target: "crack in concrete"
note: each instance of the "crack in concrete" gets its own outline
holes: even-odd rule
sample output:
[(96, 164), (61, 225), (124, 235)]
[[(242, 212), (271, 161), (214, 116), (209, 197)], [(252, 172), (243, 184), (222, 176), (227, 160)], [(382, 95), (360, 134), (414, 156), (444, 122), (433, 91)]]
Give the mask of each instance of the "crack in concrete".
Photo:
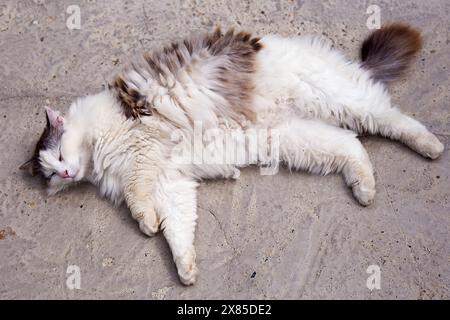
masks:
[(214, 213), (213, 211), (208, 209), (207, 211), (213, 216), (219, 227), (219, 228), (224, 236), (225, 241), (228, 246), (233, 250), (235, 257), (238, 253), (238, 251), (231, 243), (231, 241), (228, 236), (223, 227), (220, 221)]

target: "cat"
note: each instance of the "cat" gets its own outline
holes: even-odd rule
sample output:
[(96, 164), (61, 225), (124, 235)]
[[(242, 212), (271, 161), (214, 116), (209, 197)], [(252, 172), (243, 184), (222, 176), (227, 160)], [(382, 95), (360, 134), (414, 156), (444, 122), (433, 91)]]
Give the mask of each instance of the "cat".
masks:
[[(161, 230), (170, 246), (181, 282), (189, 286), (196, 281), (197, 273), (194, 234), (196, 225), (197, 187), (201, 179), (224, 178), (238, 178), (240, 168), (248, 165), (275, 166), (280, 162), (293, 169), (323, 174), (340, 171), (359, 203), (364, 206), (372, 204), (375, 194), (375, 181), (371, 162), (357, 135), (376, 134), (402, 142), (425, 157), (435, 159), (443, 153), (444, 145), (419, 122), (404, 114), (392, 104), (386, 86), (405, 72), (421, 46), (421, 34), (409, 26), (395, 23), (372, 32), (361, 45), (361, 62), (348, 60), (325, 38), (314, 36), (300, 36), (285, 38), (275, 35), (257, 38), (247, 33), (230, 31), (223, 33), (218, 29), (214, 32), (175, 43), (159, 51), (150, 52), (133, 59), (114, 79), (107, 88), (99, 93), (80, 98), (73, 102), (66, 117), (51, 108), (46, 108), (46, 127), (36, 146), (34, 156), (20, 167), (47, 180), (48, 194), (53, 194), (80, 181), (88, 181), (97, 186), (101, 194), (117, 205), (125, 201), (142, 232), (151, 237)], [(204, 148), (208, 139), (203, 135), (209, 130), (218, 130), (226, 134), (233, 132), (244, 137), (244, 162), (212, 162), (192, 161), (193, 157), (205, 155), (205, 149), (192, 148), (192, 141), (197, 139)], [(271, 154), (258, 139), (256, 155), (249, 152), (247, 143), (257, 130), (267, 131), (265, 144), (278, 151)], [(174, 155), (174, 149), (190, 154), (187, 161), (176, 161)], [(212, 148), (212, 154), (217, 151), (219, 159), (233, 151)]]

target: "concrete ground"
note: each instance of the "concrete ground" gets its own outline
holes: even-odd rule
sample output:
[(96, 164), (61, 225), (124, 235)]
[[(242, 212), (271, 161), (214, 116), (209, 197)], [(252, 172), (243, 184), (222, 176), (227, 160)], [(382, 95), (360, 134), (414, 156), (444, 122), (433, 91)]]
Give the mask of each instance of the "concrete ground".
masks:
[[(162, 1), (158, 0), (112, 1), (103, 0), (31, 1), (0, 0), (0, 164), (0, 298), (71, 298), (179, 299), (200, 298), (311, 299), (315, 298), (410, 299), (450, 299), (450, 189), (449, 24), (450, 4), (447, 0), (413, 1), (225, 1)], [(125, 207), (115, 208), (97, 196), (93, 187), (86, 185), (49, 198), (43, 193), (42, 182), (27, 176), (17, 169), (29, 157), (44, 126), (43, 105), (49, 105), (65, 111), (75, 97), (98, 91), (130, 55), (220, 24), (223, 28), (234, 27), (262, 35), (275, 32), (284, 35), (315, 33), (326, 35), (350, 57), (357, 57), (358, 45), (368, 32), (366, 8), (376, 3), (381, 9), (381, 21), (406, 21), (421, 29), (425, 38), (424, 47), (409, 77), (392, 85), (393, 100), (408, 114), (423, 122), (447, 146), (444, 155), (436, 161), (426, 160), (400, 144), (375, 137), (363, 139), (375, 167), (377, 187), (375, 203), (366, 209), (358, 205), (339, 176), (319, 177), (303, 173), (290, 173), (284, 170), (274, 176), (261, 176), (255, 168), (245, 169), (238, 181), (219, 181), (203, 183), (199, 193), (199, 216), (196, 243), (200, 275), (196, 285), (186, 288), (179, 283), (169, 250), (162, 236), (147, 238), (141, 233)], [(76, 4), (81, 8), (81, 30), (69, 30), (66, 25), (68, 6)], [(81, 288), (72, 290), (66, 286), (68, 265), (78, 265), (81, 277)], [(369, 265), (379, 265), (381, 289), (369, 290), (366, 285)]]

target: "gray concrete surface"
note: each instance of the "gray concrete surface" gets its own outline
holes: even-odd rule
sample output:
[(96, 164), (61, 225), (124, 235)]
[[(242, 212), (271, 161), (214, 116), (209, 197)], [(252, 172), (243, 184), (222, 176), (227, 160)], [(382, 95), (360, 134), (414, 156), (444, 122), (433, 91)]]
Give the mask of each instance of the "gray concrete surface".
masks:
[[(32, 1), (0, 0), (0, 7), (0, 211), (0, 299), (27, 298), (119, 298), (132, 299), (243, 298), (310, 299), (314, 298), (411, 299), (450, 298), (450, 237), (449, 194), (450, 186), (449, 25), (450, 5), (447, 0), (413, 1), (224, 1), (161, 1), (157, 0), (113, 1), (102, 0)], [(204, 182), (199, 191), (199, 219), (196, 241), (200, 274), (196, 286), (186, 288), (179, 283), (169, 250), (162, 236), (150, 239), (142, 235), (124, 207), (117, 209), (97, 196), (93, 187), (86, 185), (50, 198), (45, 197), (41, 182), (19, 172), (18, 166), (29, 157), (44, 125), (43, 104), (66, 110), (74, 97), (98, 91), (129, 55), (219, 24), (224, 28), (232, 26), (262, 35), (276, 32), (285, 35), (316, 33), (325, 34), (350, 57), (356, 57), (359, 43), (369, 31), (366, 26), (366, 9), (371, 3), (380, 5), (382, 21), (407, 21), (424, 31), (425, 46), (407, 80), (398, 81), (392, 88), (393, 99), (408, 113), (426, 124), (446, 145), (445, 155), (435, 162), (425, 160), (402, 145), (375, 137), (363, 139), (373, 162), (376, 173), (377, 193), (374, 205), (365, 209), (357, 204), (339, 176), (320, 177), (284, 171), (275, 176), (260, 176), (256, 169), (244, 170), (239, 181)], [(381, 289), (371, 291), (366, 287), (367, 267), (373, 263), (381, 267)], [(75, 3), (81, 7), (81, 30), (68, 30), (66, 7)], [(69, 290), (66, 285), (67, 265), (78, 265), (81, 271), (81, 290)]]

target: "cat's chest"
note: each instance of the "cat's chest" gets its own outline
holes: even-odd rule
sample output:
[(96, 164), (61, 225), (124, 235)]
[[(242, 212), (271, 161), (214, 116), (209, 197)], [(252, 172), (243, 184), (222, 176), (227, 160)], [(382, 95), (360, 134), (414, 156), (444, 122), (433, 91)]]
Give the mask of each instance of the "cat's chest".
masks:
[(123, 173), (121, 169), (116, 167), (114, 164), (109, 164), (111, 165), (101, 167), (96, 170), (93, 170), (91, 182), (96, 185), (99, 191), (100, 195), (107, 198), (112, 201), (115, 205), (119, 205), (123, 200)]
[(132, 135), (133, 131), (129, 129), (130, 123), (126, 123), (103, 134), (101, 138), (97, 140), (92, 157), (92, 181), (98, 188), (101, 195), (111, 200), (114, 204), (119, 205), (123, 200), (123, 185), (124, 177), (128, 170), (130, 161), (132, 160), (132, 153), (130, 150), (130, 141), (135, 141)]
[(123, 190), (122, 181), (121, 177), (113, 173), (106, 170), (101, 178), (94, 178), (94, 183), (99, 190), (101, 196), (107, 198), (112, 201), (115, 205), (119, 205), (123, 200)]

